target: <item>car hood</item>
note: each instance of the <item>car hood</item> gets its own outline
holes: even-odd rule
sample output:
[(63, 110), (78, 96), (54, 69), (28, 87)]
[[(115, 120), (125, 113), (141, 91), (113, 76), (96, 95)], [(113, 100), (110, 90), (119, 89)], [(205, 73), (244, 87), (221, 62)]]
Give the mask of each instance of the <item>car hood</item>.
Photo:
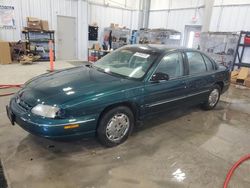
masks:
[(31, 106), (35, 106), (36, 104), (41, 103), (52, 105), (62, 105), (69, 102), (80, 98), (80, 97), (84, 100), (92, 99), (94, 96), (102, 95), (119, 91), (136, 86), (142, 83), (141, 82), (125, 79), (102, 72), (90, 67), (82, 66), (63, 70), (52, 73), (48, 73), (34, 78), (27, 82), (22, 90), (18, 94), (21, 99)]

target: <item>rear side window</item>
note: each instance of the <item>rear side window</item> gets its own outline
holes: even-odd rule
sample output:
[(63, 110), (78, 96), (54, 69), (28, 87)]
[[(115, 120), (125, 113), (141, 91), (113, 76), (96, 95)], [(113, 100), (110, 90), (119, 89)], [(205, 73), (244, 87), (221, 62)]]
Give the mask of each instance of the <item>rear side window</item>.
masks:
[(207, 68), (208, 71), (210, 71), (214, 70), (213, 65), (213, 64), (209, 58), (207, 56), (203, 55)]
[(195, 74), (202, 73), (207, 71), (206, 68), (206, 66), (202, 57), (200, 53), (196, 52), (186, 52), (189, 64), (189, 73), (191, 74)]

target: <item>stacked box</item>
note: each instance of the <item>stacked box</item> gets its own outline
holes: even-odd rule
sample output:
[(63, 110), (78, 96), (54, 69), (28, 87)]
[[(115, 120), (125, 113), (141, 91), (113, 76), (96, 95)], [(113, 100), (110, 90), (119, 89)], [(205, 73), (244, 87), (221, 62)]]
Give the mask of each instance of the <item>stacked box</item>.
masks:
[(42, 30), (47, 31), (49, 30), (49, 25), (47, 20), (41, 20), (41, 26)]
[(47, 20), (41, 20), (37, 18), (31, 17), (27, 17), (27, 29), (30, 30), (41, 30), (48, 31), (49, 29), (49, 25)]
[(0, 64), (8, 64), (12, 63), (11, 57), (10, 48), (9, 42), (1, 41), (0, 42)]
[(27, 17), (27, 27), (31, 29), (37, 30), (41, 30), (42, 29), (41, 26), (41, 20), (38, 19), (33, 17)]

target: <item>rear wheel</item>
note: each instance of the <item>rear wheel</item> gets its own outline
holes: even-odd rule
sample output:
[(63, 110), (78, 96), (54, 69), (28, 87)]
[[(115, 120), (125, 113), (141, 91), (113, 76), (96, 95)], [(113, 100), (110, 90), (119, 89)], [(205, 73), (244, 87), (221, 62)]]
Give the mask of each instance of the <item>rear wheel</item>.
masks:
[(220, 98), (221, 89), (219, 85), (215, 85), (210, 92), (206, 102), (202, 105), (203, 109), (207, 110), (211, 110), (211, 109), (215, 108)]
[(125, 106), (120, 106), (112, 109), (106, 112), (101, 118), (99, 122), (99, 125), (97, 129), (97, 134), (98, 138), (102, 144), (108, 147), (112, 147), (116, 145), (118, 145), (124, 142), (128, 137), (131, 132), (132, 132), (134, 124), (134, 116), (133, 114), (129, 108)]

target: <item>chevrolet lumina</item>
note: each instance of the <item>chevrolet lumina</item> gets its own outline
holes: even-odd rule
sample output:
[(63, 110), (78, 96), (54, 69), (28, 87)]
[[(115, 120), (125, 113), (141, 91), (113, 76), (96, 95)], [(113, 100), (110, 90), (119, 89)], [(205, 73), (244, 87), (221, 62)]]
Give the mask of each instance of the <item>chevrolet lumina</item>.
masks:
[(95, 63), (44, 74), (34, 78), (26, 82), (23, 88), (12, 97), (9, 104), (6, 108), (9, 119), (14, 126), (15, 122), (25, 130), (32, 134), (48, 138), (60, 138), (82, 136), (97, 136), (101, 143), (109, 147), (117, 145), (125, 141), (131, 133), (136, 122), (142, 121), (146, 118), (152, 117), (161, 112), (174, 108), (195, 105), (202, 105), (203, 109), (210, 110), (214, 108), (218, 102), (221, 94), (227, 90), (229, 86), (229, 70), (225, 67), (218, 64), (212, 59), (202, 52), (190, 49), (174, 48), (168, 48), (162, 45), (133, 45), (120, 48), (105, 56)]

